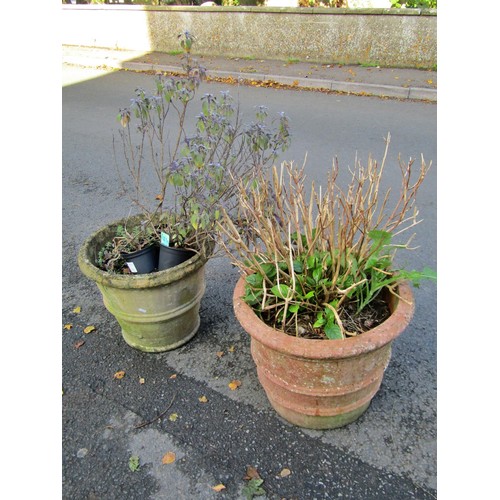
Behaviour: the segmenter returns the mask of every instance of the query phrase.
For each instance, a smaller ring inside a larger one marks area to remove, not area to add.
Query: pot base
[[[148,290],[127,290],[127,294],[123,295],[112,289],[105,289],[99,285],[103,293],[103,301],[106,308],[113,314],[120,325],[123,338],[128,345],[143,352],[154,353],[164,352],[175,349],[188,342],[198,331],[200,324],[199,310],[202,297],[205,291],[204,268],[202,267],[190,275],[175,283],[169,285]]]
[[[279,415],[291,424],[304,428],[319,430],[333,429],[345,426],[357,420],[368,408],[371,402],[370,400],[362,406],[350,412],[332,416],[323,416],[309,415],[294,411],[281,405],[275,401],[270,401],[271,405]]]
[[[252,338],[251,343],[252,356],[257,367],[258,379],[265,392],[270,403],[280,416],[292,424],[311,429],[328,429],[341,427],[351,423],[362,415],[366,411],[382,382],[383,370],[372,373],[370,378],[361,384],[340,385],[341,381],[327,375],[333,375],[336,370],[335,363],[325,362],[321,378],[310,369],[310,365],[306,360],[298,363],[296,359],[277,356],[273,360],[273,372],[269,372],[266,365],[265,355],[262,351],[263,347]],[[301,374],[304,379],[310,381],[304,385],[293,381],[293,376],[286,372],[285,366],[292,367],[292,372]],[[382,369],[386,366],[390,357],[390,349],[382,349],[380,354],[388,361],[380,361]]]
[[[176,341],[174,335],[170,334],[168,343],[165,342],[165,336],[163,335],[155,340],[150,338],[145,341],[144,336],[140,335],[131,334],[122,329],[122,337],[128,345],[138,350],[149,353],[159,353],[173,350],[189,342],[196,334],[200,325],[200,317],[192,329],[188,334],[184,330]]]

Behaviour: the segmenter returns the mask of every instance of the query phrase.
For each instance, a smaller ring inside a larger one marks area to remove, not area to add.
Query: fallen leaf
[[[171,379],[175,379],[177,376],[177,374],[173,374],[168,378]]]
[[[169,416],[169,420],[173,422],[175,422],[177,420],[178,416],[178,414],[174,413],[173,413]]]
[[[85,343],[86,342],[82,340],[80,341],[75,343],[74,346],[77,350],[78,349],[84,345]]]
[[[122,379],[125,375],[125,371],[121,370],[122,371],[119,371],[114,374],[114,378],[117,379]]]
[[[169,464],[173,463],[176,459],[176,456],[174,452],[168,452],[163,456],[162,461],[162,463],[165,464]]]
[[[145,383],[145,379],[141,377],[139,379],[139,384],[141,384],[141,385]]]
[[[433,84],[433,80],[429,80],[431,79],[427,80],[428,85],[429,84]]]
[[[279,477],[286,477],[290,475],[291,473],[291,471],[287,468],[283,468],[279,475],[281,476]]]
[[[198,398],[201,403],[207,403],[208,401],[207,397],[204,395]]]
[[[90,325],[86,327],[85,327],[83,331],[86,335],[87,334],[91,332],[96,330],[95,326],[91,325]]]
[[[74,308],[72,312],[77,314],[81,312],[81,306],[78,306]]]
[[[67,330],[70,330],[73,326],[73,324],[72,323],[69,323],[65,324],[63,328]]]
[[[237,380],[232,380],[228,385],[231,390],[235,390],[242,385],[241,381]]]
[[[134,472],[138,470],[140,466],[139,459],[139,457],[137,456],[132,456],[129,458],[129,462],[128,464],[131,471]]]
[[[224,351],[219,351],[215,354],[220,358],[224,355]]]
[[[213,490],[217,492],[219,492],[224,489],[226,488],[224,484],[220,483],[217,485],[212,487]]]
[[[228,348],[228,352],[234,352],[235,350],[235,346],[233,345]]]
[[[252,466],[247,466],[246,472],[246,476],[243,478],[246,480],[255,479],[259,479],[261,478],[256,468]]]
[[[163,201],[163,196],[160,194],[158,194],[155,198],[156,200]]]

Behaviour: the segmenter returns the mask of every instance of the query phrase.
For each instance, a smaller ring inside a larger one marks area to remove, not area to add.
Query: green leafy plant
[[[428,8],[437,9],[437,0],[391,0],[391,7],[396,8],[400,8],[404,7],[411,8]]]
[[[155,243],[158,237],[151,227],[142,224],[128,228],[123,225],[118,225],[113,240],[105,243],[98,252],[97,261],[98,266],[107,271],[112,272],[121,272],[125,265],[124,254],[135,252]]]
[[[266,494],[266,491],[262,487],[264,480],[260,478],[251,478],[242,490],[242,492],[247,500],[252,500],[256,496],[261,496]]]
[[[136,472],[140,467],[140,460],[138,456],[130,456],[128,464],[129,468],[132,472]]]
[[[381,181],[390,140],[388,135],[383,161],[379,164],[370,157],[365,168],[357,160],[348,187],[344,190],[337,184],[338,164],[334,164],[325,188],[316,189],[313,183],[309,197],[306,193],[304,166],[298,169],[291,163],[283,163],[280,169],[273,167],[271,174],[262,173],[248,183],[240,183],[238,212],[225,212],[220,229],[225,238],[223,244],[232,261],[246,277],[245,300],[266,323],[287,333],[308,338],[338,339],[359,334],[384,321],[389,313],[384,294],[398,294],[398,284],[409,279],[417,287],[422,279],[435,279],[435,273],[429,269],[409,271],[393,267],[396,251],[410,248],[414,234],[402,242],[397,242],[403,234],[419,223],[416,196],[430,166],[423,160],[416,174],[413,159],[406,163],[400,161],[401,191],[390,208],[390,190],[381,193]]]
[[[288,118],[281,112],[272,120],[264,106],[256,106],[253,122],[244,123],[238,105],[227,91],[218,95],[206,94],[199,98],[198,91],[206,71],[191,55],[195,39],[188,31],[178,35],[183,52],[183,76],[168,77],[160,74],[155,77],[153,91],[137,88],[129,106],[119,110],[117,118],[121,125],[119,141],[113,140],[117,172],[124,192],[143,215],[144,222],[139,231],[154,235],[159,242],[162,232],[168,234],[171,246],[190,248],[200,253],[214,246],[206,245],[207,240],[213,241],[216,237],[216,223],[219,219],[223,208],[234,206],[239,181],[252,179],[258,172],[267,167],[290,143]],[[199,102],[200,109],[192,129],[188,129],[195,100]]]

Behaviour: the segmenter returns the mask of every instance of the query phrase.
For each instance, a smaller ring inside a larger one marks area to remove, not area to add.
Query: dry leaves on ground
[[[237,380],[232,380],[228,385],[231,390],[235,390],[242,385],[241,381]]]
[[[286,477],[290,475],[291,473],[290,469],[286,468],[283,468],[281,472],[279,474],[280,477]]]
[[[226,488],[224,484],[220,483],[217,485],[212,487],[213,490],[217,492],[219,492],[225,489]]]
[[[244,478],[245,480],[256,479],[261,479],[260,475],[255,467],[251,466],[247,466],[246,473],[245,477]]]
[[[170,464],[176,461],[176,454],[173,452],[168,452],[163,456],[162,461],[162,463],[165,464]]]

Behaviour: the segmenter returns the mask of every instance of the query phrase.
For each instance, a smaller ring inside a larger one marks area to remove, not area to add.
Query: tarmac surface
[[[178,56],[63,47],[63,169],[62,402],[62,497],[66,500],[164,500],[247,499],[248,472],[256,468],[266,494],[256,498],[296,500],[319,499],[380,500],[433,499],[437,498],[436,457],[436,286],[429,282],[414,290],[417,308],[412,323],[393,345],[393,355],[380,390],[365,414],[357,421],[339,430],[317,431],[297,428],[280,418],[271,407],[258,382],[249,348],[249,339],[232,312],[232,292],[238,273],[223,257],[210,260],[206,270],[207,287],[201,306],[201,326],[195,338],[177,350],[155,355],[135,351],[123,341],[118,324],[104,306],[96,285],[81,274],[75,258],[83,239],[103,225],[122,217],[130,204],[120,196],[112,161],[111,138],[119,105],[126,104],[134,88],[148,84],[150,71],[180,71]],[[427,160],[436,160],[436,108],[434,98],[409,98],[409,94],[436,97],[436,77],[434,72],[350,67],[316,68],[309,63],[204,59],[212,83],[205,83],[202,92],[219,90],[229,77],[246,84],[237,90],[246,107],[265,98],[273,108],[291,110],[294,154],[299,155],[306,143],[310,151],[310,175],[323,175],[324,161],[332,148],[345,150],[350,160],[359,144],[361,157],[379,147],[382,136],[389,130],[398,149],[415,157],[422,151]],[[420,249],[409,258],[412,268],[436,267],[436,168],[433,164],[419,203],[423,221],[418,230]],[[327,82],[331,74],[349,90],[316,92],[289,90],[317,81]],[[228,386],[232,380],[242,381],[236,391]],[[388,88],[404,94],[387,96]],[[174,462],[164,463],[167,454]],[[136,456],[138,468],[131,467]],[[114,377],[123,370],[123,378]]]
[[[215,57],[207,56],[195,56],[206,69],[209,80],[239,80],[252,85],[266,84],[270,86],[277,85],[339,92],[353,94],[421,100],[437,101],[437,71],[403,68],[387,68],[346,65],[313,63],[305,61],[286,61]],[[103,67],[141,71],[181,72],[181,56],[155,52],[146,52],[70,46],[64,45],[63,50],[63,60],[68,64],[83,65],[89,67]]]

